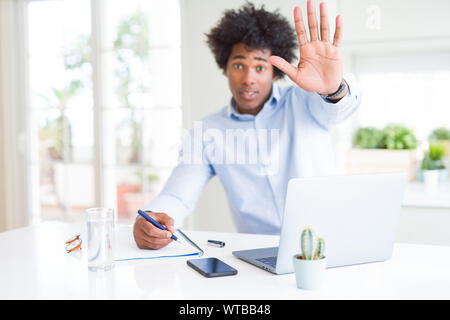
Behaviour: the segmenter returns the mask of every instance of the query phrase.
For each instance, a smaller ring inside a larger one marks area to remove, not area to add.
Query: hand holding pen
[[[173,225],[174,225],[174,221],[171,217],[164,213],[160,212],[142,212],[146,215],[165,228],[167,229],[162,231],[162,229],[146,219],[141,213],[139,217],[135,222],[133,232],[135,241],[139,248],[144,249],[158,249],[164,247],[174,240],[172,237],[175,231]]]

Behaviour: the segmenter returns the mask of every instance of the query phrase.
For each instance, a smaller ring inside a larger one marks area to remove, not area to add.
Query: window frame
[[[90,0],[91,45],[91,58],[90,62],[92,70],[92,101],[94,140],[93,151],[93,159],[89,162],[89,166],[93,168],[94,176],[94,206],[98,207],[111,206],[114,204],[114,208],[117,208],[116,183],[113,191],[108,173],[117,168],[126,168],[128,169],[137,168],[143,172],[149,169],[145,163],[141,162],[134,164],[108,164],[105,160],[105,150],[104,146],[107,138],[105,128],[105,119],[104,114],[114,107],[107,104],[107,91],[104,85],[105,81],[106,73],[107,56],[111,49],[108,49],[106,31],[106,12],[105,7],[108,6],[108,1],[102,0]],[[35,156],[33,161],[29,161],[26,166],[29,170],[34,171],[34,190],[29,191],[34,200],[32,217],[34,222],[39,222],[41,219],[41,206],[39,194],[39,170],[40,160]],[[62,217],[65,220],[72,220],[70,214],[70,206],[65,206],[62,210],[64,211]],[[164,109],[182,109],[181,104],[178,106],[170,105],[164,106]],[[29,115],[32,108],[31,103],[23,109],[24,113]],[[170,45],[160,47],[169,49],[176,48],[181,49],[181,43],[174,46]],[[22,0],[26,2],[25,9],[26,11],[28,3],[40,1],[50,1],[48,0]],[[167,166],[157,166],[151,166],[151,169],[167,169]],[[151,46],[150,50],[161,49],[157,46]],[[26,19],[24,29],[28,28],[28,19]],[[83,162],[75,160],[70,163],[79,164]],[[151,109],[155,110],[162,107],[152,106]],[[140,177],[141,185],[144,186],[143,177]],[[181,68],[181,53],[180,56],[180,75],[182,71]],[[118,217],[118,213],[115,209],[116,220]],[[27,64],[26,70],[30,70]],[[25,42],[28,43],[28,36]],[[179,2],[179,7],[181,10],[181,5]],[[67,163],[65,159],[63,163]],[[134,110],[141,110],[137,108]],[[141,143],[141,150],[143,146]]]
[[[30,118],[28,112],[29,98],[27,46],[27,10],[28,0],[17,0],[15,1],[1,1],[0,6],[0,68],[3,72],[0,76],[0,91],[2,120],[0,118],[0,128],[2,132],[2,137],[0,143],[1,150],[5,152],[1,168],[2,182],[4,191],[0,197],[0,208],[5,217],[0,222],[0,229],[7,230],[28,225],[32,220],[33,203],[36,199],[32,198],[32,173],[29,165],[32,154],[30,150]]]

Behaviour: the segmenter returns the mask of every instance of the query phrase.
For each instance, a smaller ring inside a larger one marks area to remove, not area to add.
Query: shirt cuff
[[[354,82],[350,75],[349,75],[345,73],[343,74],[343,78],[347,84],[348,89],[346,95],[343,97],[338,101],[334,102],[329,100],[325,98],[321,95],[319,95],[322,99],[325,102],[331,105],[339,106],[340,105],[346,105],[351,99],[352,92],[351,87],[352,89],[352,83]]]

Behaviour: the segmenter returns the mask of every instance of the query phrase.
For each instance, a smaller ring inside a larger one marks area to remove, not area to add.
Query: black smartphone
[[[201,274],[206,277],[215,277],[235,275],[237,274],[237,270],[222,261],[217,258],[212,257],[208,258],[195,259],[187,260],[187,264],[195,270]]]

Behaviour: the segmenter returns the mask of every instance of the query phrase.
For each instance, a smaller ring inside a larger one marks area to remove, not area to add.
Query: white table
[[[326,270],[325,287],[316,291],[297,290],[294,274],[274,275],[235,258],[231,253],[234,250],[278,245],[278,237],[274,236],[196,231],[185,231],[205,252],[204,257],[218,257],[238,270],[238,275],[218,278],[205,278],[186,265],[187,258],[175,258],[119,262],[112,271],[101,273],[88,272],[86,265],[85,254],[78,257],[65,253],[64,241],[76,232],[83,232],[83,226],[60,222],[46,222],[36,225],[0,233],[0,299],[450,299],[450,247],[422,245],[395,244],[393,258],[385,262],[329,269]],[[225,248],[217,248],[206,245],[206,239],[218,239],[226,242]]]
[[[427,208],[446,209],[450,209],[450,182],[440,183],[438,188],[435,193],[429,193],[426,189],[424,183],[415,181],[413,182],[409,182],[406,186],[402,205],[405,207],[422,207]]]

